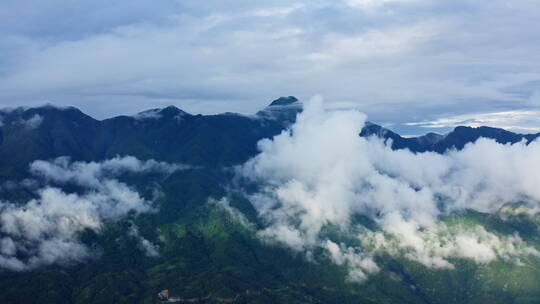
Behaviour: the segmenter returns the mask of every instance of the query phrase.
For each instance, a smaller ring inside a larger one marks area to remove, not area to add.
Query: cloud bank
[[[46,180],[62,183],[70,182],[80,186],[96,188],[102,184],[102,180],[108,176],[114,176],[123,173],[141,173],[158,172],[170,174],[175,171],[190,168],[189,166],[178,164],[171,164],[152,160],[143,161],[131,156],[124,157],[116,157],[99,163],[95,162],[71,162],[69,157],[61,157],[57,158],[52,161],[46,161],[38,160],[30,164],[30,172],[34,175],[38,176]]]
[[[131,213],[138,214],[156,211],[151,200],[144,198],[133,188],[115,178],[124,173],[135,173],[142,174],[150,172],[165,174],[169,174],[176,170],[184,169],[184,166],[159,162],[152,160],[142,161],[130,156],[122,158],[118,157],[101,162],[71,162],[66,156],[50,161],[36,161],[30,164],[30,171],[33,176],[47,185],[36,190],[36,197],[21,205],[7,202],[0,202],[0,268],[17,271],[31,270],[46,265],[81,261],[90,258],[94,252],[79,241],[79,234],[87,229],[98,232],[106,222],[124,217]],[[143,251],[149,256],[158,256],[158,247],[139,235],[137,228],[133,226],[129,234],[137,238]],[[59,187],[68,184],[82,187],[82,192],[68,193]],[[50,182],[54,182],[57,187],[49,186]]]
[[[540,191],[536,184],[540,177],[540,142],[536,141],[527,146],[524,142],[504,146],[491,140],[481,139],[459,151],[450,151],[443,155],[429,152],[415,154],[406,150],[393,151],[378,138],[362,138],[358,136],[367,116],[355,110],[326,110],[321,100],[315,99],[306,106],[293,126],[279,135],[259,142],[260,153],[238,169],[239,175],[248,181],[259,185],[258,190],[247,195],[267,227],[258,233],[263,238],[281,242],[295,250],[309,254],[317,247],[325,248],[335,263],[350,266],[350,279],[361,280],[378,270],[372,256],[379,250],[402,255],[430,267],[452,268],[451,258],[466,258],[481,263],[491,262],[498,258],[520,263],[522,257],[540,253],[522,241],[519,235],[500,236],[479,226],[450,225],[440,220],[442,216],[472,210],[487,213],[496,213],[507,204],[517,203],[530,214],[537,214],[540,206]],[[339,244],[323,234],[328,227],[354,236],[362,245]],[[380,230],[372,231],[354,221],[356,215],[364,215],[374,220]]]

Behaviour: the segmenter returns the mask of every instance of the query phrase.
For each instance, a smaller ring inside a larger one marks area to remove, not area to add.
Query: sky
[[[382,124],[404,135],[414,135],[432,131],[443,133],[458,125],[488,125],[528,133],[540,131],[540,19],[540,0],[498,0],[486,1],[464,0],[314,0],[310,1],[184,0],[99,0],[91,1],[69,0],[3,0],[0,7],[0,107],[33,106],[47,103],[76,106],[91,116],[101,119],[123,114],[133,114],[151,108],[174,105],[188,112],[208,114],[225,112],[254,113],[278,97],[293,95],[304,101],[321,94],[329,104],[356,108],[367,114],[369,120]]]

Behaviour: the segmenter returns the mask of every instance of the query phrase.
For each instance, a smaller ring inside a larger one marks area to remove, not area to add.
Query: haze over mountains
[[[315,99],[303,104],[293,96],[279,98],[252,116],[227,113],[216,115],[192,115],[174,107],[144,111],[136,115],[96,120],[75,108],[44,107],[0,111],[0,279],[1,303],[138,303],[175,302],[206,303],[537,303],[540,299],[540,239],[538,235],[540,202],[538,187],[540,156],[539,134],[524,135],[489,127],[458,127],[446,135],[432,133],[407,139],[370,121],[355,109],[327,109],[321,100]]]

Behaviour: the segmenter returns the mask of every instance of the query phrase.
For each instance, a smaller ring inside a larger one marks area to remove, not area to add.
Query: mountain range
[[[121,155],[128,155],[143,159],[151,159],[196,165],[215,166],[225,166],[242,163],[257,153],[257,142],[264,138],[270,138],[278,134],[295,121],[296,116],[302,109],[300,102],[294,96],[280,98],[270,103],[268,107],[251,116],[229,113],[214,115],[191,115],[173,106],[145,111],[133,116],[120,116],[102,120],[97,120],[72,107],[57,107],[50,105],[33,108],[19,108],[0,111],[0,146],[0,174],[12,173],[22,169],[31,161],[41,159],[49,159],[61,156],[70,156],[73,160],[90,161],[98,161]],[[461,126],[445,135],[430,133],[422,136],[405,138],[377,124],[368,122],[359,136],[376,136],[392,141],[391,145],[393,149],[408,149],[414,152],[432,151],[442,153],[450,149],[461,149],[468,143],[474,142],[480,137],[493,139],[502,144],[514,143],[524,140],[530,142],[539,137],[540,133],[523,135],[497,128],[485,127],[474,128]],[[39,123],[30,126],[32,120]]]
[[[507,250],[508,255],[493,261],[484,255],[477,260],[466,259],[466,254],[450,258],[453,267],[433,268],[402,255],[385,252],[371,256],[379,269],[366,280],[350,280],[348,265],[370,268],[355,260],[357,241],[351,235],[360,231],[380,232],[379,223],[365,215],[355,215],[351,220],[364,230],[346,231],[332,225],[323,226],[321,233],[347,250],[344,257],[332,259],[327,250],[315,249],[307,255],[264,239],[261,233],[268,223],[260,217],[262,213],[239,188],[260,190],[264,185],[244,182],[235,177],[235,169],[257,156],[264,147],[264,140],[288,131],[304,108],[297,98],[290,96],[274,100],[265,108],[253,115],[226,113],[215,115],[192,115],[173,106],[145,111],[136,115],[97,120],[72,107],[45,106],[32,108],[5,109],[0,111],[0,303],[396,303],[540,303],[540,259],[533,248],[540,248],[538,233],[539,218],[521,212],[523,197],[493,213],[467,209],[446,213],[438,219],[449,229],[464,227],[490,240],[507,238],[517,245]],[[481,138],[492,139],[501,144],[532,143],[540,134],[519,134],[497,128],[461,126],[444,135],[432,133],[417,137],[403,137],[375,123],[369,122],[359,128],[358,136],[382,138],[393,150],[408,150],[418,154],[429,151],[437,155],[460,150]],[[521,249],[531,254],[515,262],[512,255]],[[479,243],[467,242],[468,247],[486,249]],[[438,202],[443,207],[445,197]],[[444,248],[446,240],[438,246]]]

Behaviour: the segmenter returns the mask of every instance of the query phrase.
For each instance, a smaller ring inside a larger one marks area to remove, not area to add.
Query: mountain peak
[[[159,112],[161,115],[166,117],[169,116],[176,116],[181,115],[179,116],[187,115],[188,113],[172,105],[161,109]]]
[[[437,133],[430,132],[426,134],[425,135],[416,137],[419,143],[425,146],[432,146],[436,144],[445,138],[445,136]]]
[[[269,106],[258,112],[256,115],[263,118],[278,121],[282,121],[287,125],[295,121],[297,114],[302,111],[302,105],[296,97],[292,96],[286,97],[281,97],[273,101]]]
[[[172,105],[164,108],[158,108],[152,109],[137,113],[133,117],[138,120],[154,119],[167,118],[177,118],[185,115],[189,115],[188,113]]]
[[[298,102],[298,100],[296,97],[292,96],[287,96],[289,97],[281,97],[273,101],[272,102],[269,106],[284,106],[291,105]]]

